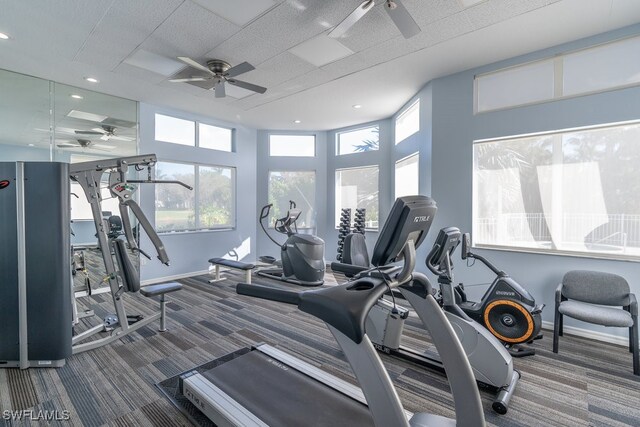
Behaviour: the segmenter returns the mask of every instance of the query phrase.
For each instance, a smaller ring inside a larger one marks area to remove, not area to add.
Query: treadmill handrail
[[[242,283],[238,283],[236,287],[237,294],[244,295],[289,304],[296,305],[300,305],[300,293],[261,285]]]

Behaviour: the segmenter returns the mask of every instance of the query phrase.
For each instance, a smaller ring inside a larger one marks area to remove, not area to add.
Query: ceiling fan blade
[[[201,82],[197,81],[191,82],[187,82],[187,84],[193,85],[201,88],[207,90],[214,88],[216,83],[217,79],[208,79],[205,81]]]
[[[224,75],[227,77],[234,77],[247,72],[254,70],[256,68],[247,62],[243,62],[243,63],[237,65],[227,70],[227,71]]]
[[[214,89],[216,98],[224,98],[226,95],[224,80],[219,80],[215,86]]]
[[[75,148],[79,147],[79,145],[67,144],[57,144],[57,147],[62,148]]]
[[[168,80],[171,82],[186,82],[201,81],[205,81],[209,79],[202,77],[192,77],[190,78],[170,79]]]
[[[207,72],[209,74],[214,75],[214,73],[206,67],[190,58],[186,57],[177,57],[179,60],[196,69]]]
[[[230,84],[252,91],[262,94],[266,92],[267,88],[246,82],[233,79],[230,79],[226,81]]]
[[[402,3],[398,0],[393,0],[392,3],[395,4],[395,8],[390,7],[390,2],[385,3],[385,9],[406,40],[416,35],[421,32],[420,28]]]
[[[93,131],[89,131],[75,130],[75,134],[86,135],[102,135],[105,133],[103,132]]]
[[[365,0],[350,14],[342,21],[328,33],[328,36],[334,38],[338,38],[342,36],[357,22],[370,10],[371,10],[376,3],[372,0]]]

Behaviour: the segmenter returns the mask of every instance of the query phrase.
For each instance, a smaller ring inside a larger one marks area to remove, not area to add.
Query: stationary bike
[[[545,304],[536,305],[532,295],[506,273],[500,270],[483,257],[471,252],[471,238],[469,233],[464,233],[462,240],[461,256],[463,260],[479,260],[492,271],[496,274],[496,277],[479,302],[469,301],[465,292],[464,285],[460,284],[454,287],[456,303],[468,316],[484,326],[504,344],[513,357],[521,357],[535,354],[535,349],[521,347],[520,344],[529,343],[533,340],[541,338],[540,332],[541,324],[541,313]]]
[[[510,399],[520,378],[520,373],[513,369],[512,357],[502,344],[485,328],[465,314],[455,303],[451,256],[459,243],[461,234],[458,228],[449,227],[440,230],[433,247],[426,260],[427,267],[437,276],[443,303],[442,307],[448,320],[456,333],[468,358],[479,387],[496,393],[492,406],[495,412],[503,415],[507,412]],[[400,344],[405,322],[411,311],[407,308],[396,304],[392,293],[392,302],[387,298],[381,298],[371,310],[366,322],[366,332],[377,349],[392,356],[404,359],[422,366],[444,372],[443,363],[439,357],[418,349],[412,349]],[[412,282],[421,283],[423,289],[432,289],[429,281],[424,274],[414,272]],[[410,303],[420,319],[425,318],[424,307]]]
[[[277,268],[269,268],[258,270],[257,275],[302,286],[319,286],[323,284],[325,271],[324,248],[324,241],[317,236],[298,233],[296,222],[302,211],[297,209],[295,202],[290,201],[290,207],[285,217],[274,220],[274,228],[277,232],[287,235],[286,241],[281,244],[271,236],[264,225],[264,220],[269,217],[270,210],[273,205],[269,204],[262,208],[259,221],[261,227],[269,239],[281,249],[281,260],[277,261],[274,257],[264,256],[258,258],[264,262],[277,265]]]

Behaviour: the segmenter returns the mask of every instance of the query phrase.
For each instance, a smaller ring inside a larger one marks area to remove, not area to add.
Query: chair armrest
[[[629,296],[629,302],[630,300],[629,307],[629,311],[631,315],[633,315],[637,316],[638,314],[638,305],[635,294],[630,293]]]
[[[555,293],[555,300],[558,305],[561,301],[562,303],[562,291],[563,285],[561,282],[557,287]]]

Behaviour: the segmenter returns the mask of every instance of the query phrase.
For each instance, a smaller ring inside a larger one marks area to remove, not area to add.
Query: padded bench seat
[[[152,297],[165,294],[171,292],[177,291],[182,289],[182,284],[175,282],[171,282],[167,283],[164,283],[144,286],[140,288],[140,292],[143,296],[148,297]]]
[[[226,279],[220,275],[220,265],[233,269],[240,270],[245,272],[245,283],[251,283],[251,271],[255,268],[255,264],[241,262],[218,257],[212,258],[207,261],[216,268],[214,274],[215,274],[214,279],[209,280],[209,283],[220,281]]]
[[[160,319],[160,325],[159,332],[166,332],[166,303],[165,294],[168,293],[177,291],[182,289],[182,284],[175,282],[169,282],[167,283],[163,283],[144,286],[140,288],[139,293],[146,297],[153,297],[160,296],[160,313],[153,316],[158,316]]]

